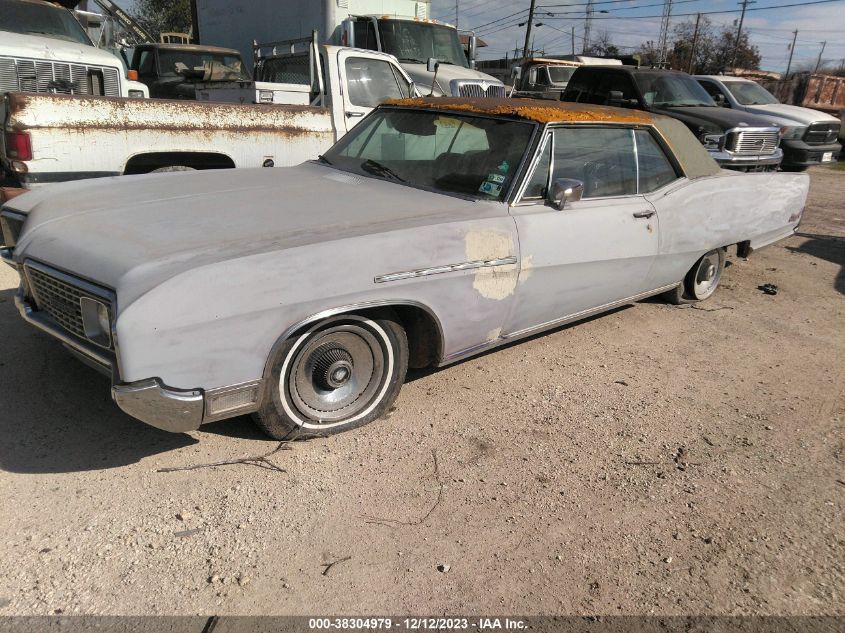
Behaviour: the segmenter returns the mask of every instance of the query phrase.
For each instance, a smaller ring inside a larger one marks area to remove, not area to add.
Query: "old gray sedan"
[[[745,174],[721,171],[682,123],[641,112],[546,102],[448,99],[412,99],[381,106],[317,161],[290,168],[162,174],[80,182],[50,187],[17,198],[1,211],[6,260],[21,272],[17,304],[24,319],[63,342],[76,356],[111,375],[113,399],[125,412],[155,427],[178,432],[196,429],[202,424],[251,412],[261,428],[275,438],[332,433],[362,425],[383,416],[398,394],[408,367],[442,366],[502,344],[662,292],[678,303],[711,297],[723,273],[726,248],[736,245],[742,255],[791,235],[799,224],[808,191],[807,176],[777,173]]]

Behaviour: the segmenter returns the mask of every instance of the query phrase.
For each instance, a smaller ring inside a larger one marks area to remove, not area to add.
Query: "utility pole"
[[[571,46],[572,54],[574,57],[575,53],[575,28],[573,25],[571,28]]]
[[[694,65],[695,63],[695,56],[696,50],[699,31],[699,26],[701,15],[702,14],[698,13],[696,19],[693,39],[691,49],[690,59],[688,71],[689,74],[693,74]]]
[[[783,79],[788,79],[796,43],[798,31],[797,28],[793,33],[793,40],[790,46],[790,53],[787,68]]]
[[[587,0],[586,7],[586,15],[585,19],[583,43],[582,50],[582,54],[586,54],[590,45],[591,32],[592,20],[594,12],[593,0]]]
[[[813,73],[817,73],[821,64],[822,60],[822,55],[824,51],[826,45],[826,41],[822,42],[821,43],[821,48],[816,65]]]
[[[536,0],[531,0],[530,5],[527,25],[524,45],[523,50],[523,60],[527,58],[528,54],[530,39],[532,28],[533,23]]]
[[[731,66],[731,73],[735,67],[740,43],[740,40],[745,13],[746,13],[747,5],[756,3],[756,0],[743,0],[739,3],[742,7],[742,10],[737,32]]]
[[[459,0],[455,0],[455,24],[456,30],[459,25]]]

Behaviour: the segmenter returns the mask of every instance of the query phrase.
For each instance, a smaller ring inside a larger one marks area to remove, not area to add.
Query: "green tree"
[[[178,32],[187,33],[191,31],[192,19],[191,4],[190,0],[135,0],[133,15],[154,37],[158,38],[161,32]]]

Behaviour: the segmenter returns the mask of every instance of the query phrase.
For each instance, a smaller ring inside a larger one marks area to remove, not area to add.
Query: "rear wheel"
[[[714,294],[719,284],[725,265],[726,257],[724,249],[720,248],[709,252],[699,259],[686,275],[684,280],[679,286],[665,294],[666,299],[675,304],[693,303],[705,300]]]
[[[384,415],[399,393],[407,371],[408,347],[405,331],[389,313],[376,316],[341,315],[323,321],[304,332],[285,341],[272,356],[261,408],[253,417],[260,428],[275,439],[304,438],[332,434],[362,426]]]

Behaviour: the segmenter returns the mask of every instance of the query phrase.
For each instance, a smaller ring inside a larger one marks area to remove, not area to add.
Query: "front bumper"
[[[838,142],[821,145],[809,145],[801,139],[796,140],[782,141],[782,145],[784,152],[783,166],[801,167],[822,164],[823,155],[827,153],[832,153],[832,159],[831,164],[838,160],[842,147]]]
[[[120,383],[115,360],[110,354],[95,347],[86,345],[37,311],[25,298],[23,291],[19,290],[15,297],[15,303],[23,319],[34,327],[59,340],[78,359],[112,378],[112,398],[125,413],[147,424],[166,431],[181,433],[198,429],[203,422],[205,409],[204,395],[202,389],[178,390],[167,387],[155,378],[127,384]],[[8,260],[4,250],[2,259],[17,267],[15,263]]]
[[[726,150],[708,150],[709,155],[723,168],[732,169],[738,169],[775,167],[781,164],[784,156],[783,150],[779,148],[773,153],[768,155],[759,156],[757,155],[741,155],[735,154]]]

